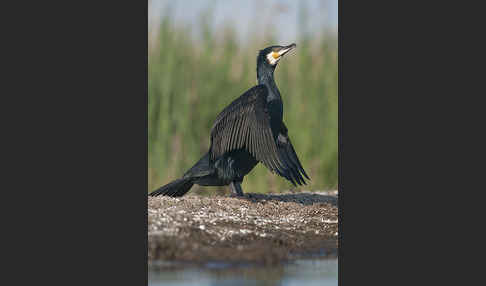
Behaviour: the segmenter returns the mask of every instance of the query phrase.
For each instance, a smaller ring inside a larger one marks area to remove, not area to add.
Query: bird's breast
[[[270,122],[272,131],[275,135],[277,134],[282,122],[283,118],[283,106],[281,101],[272,101],[268,103],[268,113],[270,117]]]

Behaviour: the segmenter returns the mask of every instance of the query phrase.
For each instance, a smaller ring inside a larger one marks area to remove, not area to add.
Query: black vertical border
[[[12,252],[11,258],[5,251],[1,255],[8,263],[7,275],[11,275],[15,284],[82,285],[147,285],[147,141],[148,1],[122,2],[83,2],[36,3],[22,4],[16,9],[7,9],[14,37],[2,39],[14,49],[7,56],[15,62],[8,68],[10,75],[18,76],[18,83],[9,77],[7,81],[12,84],[12,90],[1,94],[18,101],[19,105],[5,104],[11,113],[6,121],[14,133],[1,135],[12,140],[14,146],[5,149],[12,155],[14,164],[8,164],[9,174],[4,176],[12,179],[12,184],[3,194],[13,196],[11,203],[4,195],[2,201],[4,206],[12,208],[6,217],[15,229],[3,229],[4,236],[13,238],[11,242],[5,243]],[[14,176],[11,171],[18,171],[18,175]],[[35,283],[25,283],[30,278]]]

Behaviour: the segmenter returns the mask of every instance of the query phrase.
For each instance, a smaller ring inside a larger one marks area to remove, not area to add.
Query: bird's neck
[[[258,67],[257,70],[257,78],[258,84],[262,84],[266,86],[269,90],[268,101],[277,100],[281,100],[280,92],[279,91],[274,80],[274,69],[270,69],[263,67]]]

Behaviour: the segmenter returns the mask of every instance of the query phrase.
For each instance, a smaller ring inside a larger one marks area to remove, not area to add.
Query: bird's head
[[[262,50],[261,49],[257,58],[257,66],[264,65],[268,67],[275,68],[277,64],[284,55],[296,47],[296,43],[293,43],[287,46],[271,46],[266,48]]]

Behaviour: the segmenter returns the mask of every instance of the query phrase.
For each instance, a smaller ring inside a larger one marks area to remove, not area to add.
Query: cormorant
[[[219,186],[230,185],[233,194],[237,196],[243,196],[243,192],[240,184],[245,176],[260,162],[273,172],[289,180],[294,186],[306,184],[304,177],[310,180],[299,160],[287,134],[287,129],[283,121],[283,104],[280,93],[274,80],[274,71],[281,58],[296,46],[294,43],[288,46],[271,46],[259,51],[257,58],[257,78],[258,84],[247,91],[225,108],[217,117],[212,127],[210,135],[210,147],[208,152],[190,169],[182,177],[163,186],[148,195],[153,196],[163,195],[175,197],[183,196],[195,184],[203,186]]]

